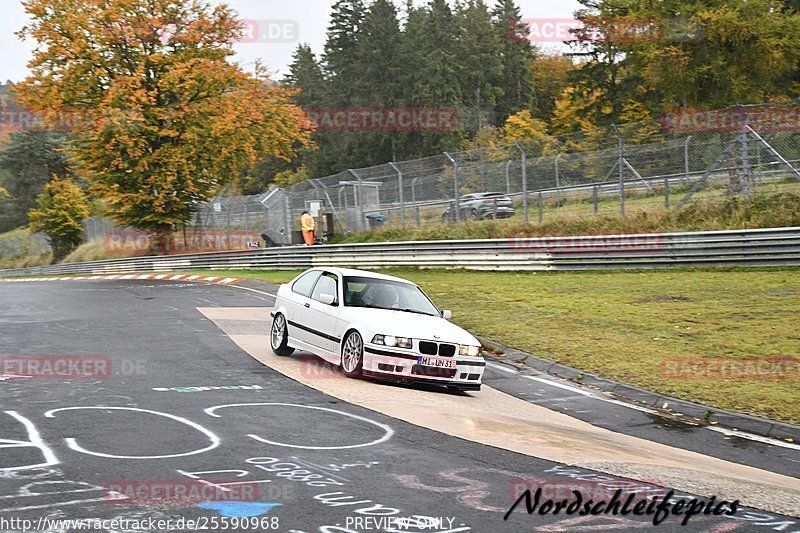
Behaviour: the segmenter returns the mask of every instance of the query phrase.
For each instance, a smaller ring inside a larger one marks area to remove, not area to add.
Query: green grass
[[[800,356],[800,269],[736,269],[593,273],[511,273],[420,270],[386,270],[419,283],[440,307],[453,309],[454,321],[475,334],[530,353],[615,380],[715,407],[796,423],[800,423],[800,403],[797,399],[800,378],[795,367],[794,379],[728,381],[720,379],[678,380],[662,376],[661,363],[678,358]],[[293,271],[238,271],[210,271],[217,275],[258,279],[274,283],[286,282],[298,273]]]

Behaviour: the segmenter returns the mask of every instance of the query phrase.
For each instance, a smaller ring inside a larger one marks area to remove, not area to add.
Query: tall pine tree
[[[298,105],[305,108],[320,105],[325,91],[325,80],[320,66],[313,52],[308,44],[300,43],[293,54],[293,61],[289,67],[289,72],[282,81],[285,86],[296,89],[300,91],[294,98]]]
[[[415,8],[409,0],[407,4],[407,19],[401,43],[401,52],[404,67],[401,77],[405,95],[404,102],[409,107],[449,108],[460,114],[463,91],[459,75],[461,71],[458,49],[460,32],[459,24],[446,0],[430,0],[426,6]],[[457,131],[420,131],[403,135],[408,156],[425,156],[451,149],[458,144],[459,135]]]
[[[332,8],[330,24],[328,28],[323,58],[325,74],[328,80],[328,104],[335,106],[345,106],[355,104],[356,96],[356,89],[360,77],[358,57],[358,41],[359,29],[363,21],[365,9],[361,0],[337,0]]]
[[[459,75],[463,92],[463,105],[468,111],[470,129],[478,131],[483,127],[494,123],[494,117],[486,116],[493,113],[498,97],[501,92],[495,84],[502,73],[502,58],[498,53],[500,38],[493,24],[491,13],[483,0],[467,0],[458,14],[461,30],[459,46]]]
[[[375,0],[368,8],[357,35],[358,80],[356,85],[357,103],[362,106],[370,108],[391,108],[398,107],[401,100],[401,85],[399,77],[403,62],[400,53],[401,33],[397,10],[390,0]],[[397,158],[396,146],[397,132],[391,131],[361,132],[356,145],[356,156],[364,165],[378,165]]]
[[[494,13],[499,55],[501,64],[500,73],[495,83],[501,91],[497,99],[496,110],[498,124],[503,124],[507,117],[532,106],[531,98],[533,82],[529,64],[535,57],[535,53],[528,36],[529,30],[521,20],[520,10],[514,0],[498,0]]]

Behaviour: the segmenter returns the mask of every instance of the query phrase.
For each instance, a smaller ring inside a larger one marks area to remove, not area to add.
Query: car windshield
[[[344,306],[387,309],[436,316],[440,315],[436,307],[419,287],[414,284],[376,278],[355,276],[346,276],[344,280]]]

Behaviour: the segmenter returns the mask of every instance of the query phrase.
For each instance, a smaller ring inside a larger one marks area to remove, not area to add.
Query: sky
[[[299,42],[308,43],[319,57],[323,49],[332,0],[227,0],[227,4],[239,13],[251,31],[252,38],[235,45],[236,55],[234,59],[248,69],[259,59],[273,74],[273,79],[281,79],[288,70],[292,54]],[[33,43],[20,41],[15,34],[28,20],[19,0],[0,0],[4,13],[0,20],[0,83],[9,80],[16,82],[22,80],[27,74],[27,66]],[[580,6],[576,0],[517,0],[524,19],[571,19],[573,14]],[[556,51],[560,49],[559,43],[547,42],[540,45],[543,50]],[[489,0],[489,4],[493,6],[494,2]]]

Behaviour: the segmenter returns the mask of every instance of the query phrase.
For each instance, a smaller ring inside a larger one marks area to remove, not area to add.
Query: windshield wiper
[[[401,308],[399,309],[392,309],[394,310],[413,313],[420,314],[428,316],[437,316],[434,314],[428,313],[423,311],[409,308]]]
[[[409,308],[403,308],[387,307],[377,306],[369,304],[356,305],[354,306],[351,304],[352,307],[366,308],[387,310],[407,312],[429,316],[437,316],[436,314],[428,313],[420,310]]]

